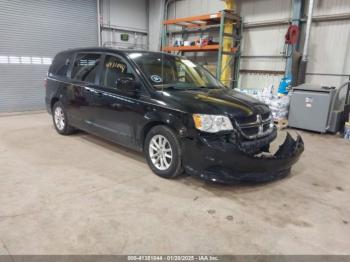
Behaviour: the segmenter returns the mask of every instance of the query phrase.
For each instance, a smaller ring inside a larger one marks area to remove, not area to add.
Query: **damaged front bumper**
[[[218,139],[212,139],[200,135],[196,138],[192,139],[185,139],[183,142],[183,163],[186,173],[196,176],[211,182],[226,184],[235,184],[245,182],[266,182],[287,176],[290,172],[292,165],[297,162],[304,149],[304,144],[302,138],[298,135],[295,140],[288,132],[285,139],[274,154],[265,152],[257,154],[251,154],[244,151],[237,144]]]

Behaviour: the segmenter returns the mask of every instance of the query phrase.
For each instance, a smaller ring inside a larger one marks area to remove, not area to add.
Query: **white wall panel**
[[[149,27],[149,49],[152,51],[159,51],[160,49],[160,41],[162,26],[162,22],[164,15],[164,5],[165,1],[163,0],[149,0],[149,21],[148,19]]]
[[[104,29],[101,31],[102,41],[102,45],[104,46],[117,48],[122,49],[140,49],[147,50],[148,48],[148,38],[147,34],[143,33],[134,32],[115,29]],[[129,35],[129,37],[128,41],[125,41],[121,40],[121,35],[125,33]]]
[[[308,71],[313,72],[330,73],[341,74],[350,73],[350,21],[339,21],[337,22],[326,22],[313,24],[311,36],[309,59],[310,58],[308,66]]]
[[[345,13],[350,12],[350,1],[348,0],[316,0],[314,6],[314,16],[323,15],[329,15],[334,14]]]
[[[286,26],[280,26],[255,28],[245,29],[243,35],[243,53],[246,55],[281,55],[283,51],[284,47],[284,36],[286,32]]]
[[[274,75],[254,74],[241,74],[240,83],[241,88],[260,89],[269,87],[273,84],[275,91],[277,91],[281,77],[282,76]]]
[[[262,70],[277,71],[281,71],[285,70],[285,59],[281,58],[242,58],[241,63],[241,69],[250,70]]]
[[[213,13],[224,9],[224,2],[220,0],[184,0],[180,1],[176,1],[175,3],[169,5],[168,13],[168,17],[171,18],[178,17],[176,18],[182,17],[191,16],[209,13]]]
[[[283,54],[284,48],[284,37],[287,29],[287,25],[280,25],[280,26],[249,28],[244,29],[243,40],[243,45],[242,54],[248,56],[279,56]],[[285,19],[289,19],[291,16],[291,1],[269,0],[243,0],[237,2],[237,11],[243,18],[244,23],[250,23]],[[266,70],[281,71],[285,70],[285,66],[286,60],[282,58],[243,58],[241,61],[241,69],[260,70]],[[245,74],[241,74],[241,88],[263,88],[272,85],[277,88],[282,75],[267,75]]]
[[[148,40],[147,36],[148,30],[148,0],[101,0],[100,7],[101,5],[101,19],[102,29],[101,33],[103,46],[107,46],[124,49],[124,48],[131,49],[148,49]],[[128,41],[122,41],[120,37],[122,33],[126,33],[130,36]]]
[[[248,56],[279,56],[283,54],[284,48],[284,36],[287,28],[284,24],[280,26],[268,27],[250,28],[244,30],[242,54]],[[260,58],[250,57],[250,58],[241,58],[241,69],[260,70],[284,71],[285,69],[286,60],[282,57],[272,58]],[[250,74],[241,74],[241,88],[259,88],[256,86],[261,85],[263,87],[273,84],[276,88],[276,82],[278,84],[280,78],[282,78],[282,75],[278,76],[272,75],[259,76]]]
[[[101,20],[103,24],[107,24],[114,28],[118,28],[127,29],[130,31],[141,31],[148,32],[148,2],[145,0],[101,0]]]
[[[242,0],[237,2],[237,7],[238,11],[243,17],[245,22],[257,22],[271,20],[277,20],[291,17],[291,0]]]
[[[345,20],[343,21],[337,21],[317,22],[312,24],[309,51],[309,60],[307,70],[308,73],[339,74],[350,74],[350,20]],[[314,8],[314,16],[333,15],[348,13],[350,12],[350,0],[334,0],[330,1],[322,0],[316,0]],[[317,83],[325,85],[337,86],[348,80],[348,77],[322,76],[308,75],[306,79],[307,82]]]

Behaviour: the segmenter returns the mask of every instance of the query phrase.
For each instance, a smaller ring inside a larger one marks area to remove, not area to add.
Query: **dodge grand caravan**
[[[225,87],[204,68],[183,57],[157,52],[115,50],[106,48],[71,49],[57,54],[49,70],[46,82],[46,103],[48,112],[52,114],[54,126],[59,134],[66,135],[73,133],[77,128],[133,149],[143,151],[148,164],[155,174],[165,178],[173,178],[184,172],[216,183],[235,183],[244,181],[267,181],[287,176],[290,172],[292,166],[299,158],[304,149],[303,141],[299,135],[295,138],[288,134],[276,153],[269,152],[270,143],[276,139],[277,130],[273,123],[268,106],[250,97]]]

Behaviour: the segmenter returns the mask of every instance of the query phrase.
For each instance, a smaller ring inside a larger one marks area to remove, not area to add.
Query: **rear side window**
[[[64,53],[62,54],[58,54],[54,59],[51,66],[50,65],[49,74],[51,76],[57,76],[66,77],[67,75],[68,69],[71,62],[71,54]]]
[[[94,83],[97,71],[98,66],[101,60],[101,55],[99,54],[77,54],[73,67],[72,71],[71,76],[72,79],[81,81]]]

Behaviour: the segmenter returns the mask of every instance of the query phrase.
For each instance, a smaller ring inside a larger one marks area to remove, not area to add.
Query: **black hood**
[[[161,92],[160,95],[162,95],[161,100],[166,103],[166,106],[190,113],[215,114],[227,115],[231,117],[244,116],[250,116],[254,114],[262,114],[270,111],[267,105],[250,96],[244,94],[227,88],[228,89],[214,89],[192,90],[183,91],[181,90],[174,90]]]

